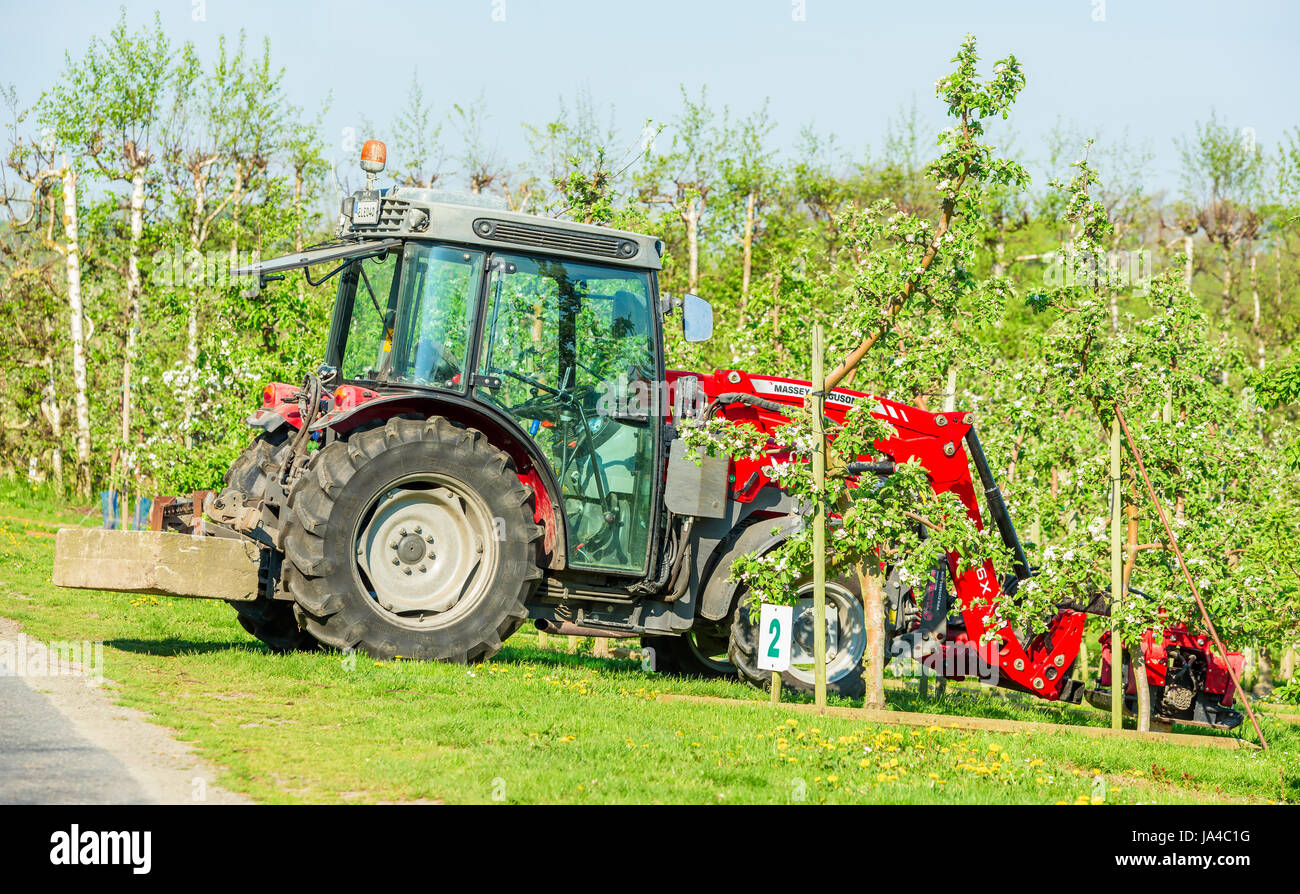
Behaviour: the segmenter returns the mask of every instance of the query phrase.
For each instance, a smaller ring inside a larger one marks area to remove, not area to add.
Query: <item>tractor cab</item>
[[[370,183],[342,201],[336,240],[301,253],[256,264],[240,272],[263,281],[302,266],[313,286],[337,278],[337,296],[324,359],[337,385],[355,385],[378,397],[419,391],[433,405],[472,406],[502,426],[542,466],[564,526],[564,567],[638,578],[651,573],[657,500],[665,454],[659,408],[628,399],[628,392],[644,394],[664,378],[662,317],[678,304],[660,301],[657,281],[663,242],[640,234],[515,213],[486,197],[415,188],[375,189],[372,177],[382,168],[383,146],[371,140],[362,154]],[[687,295],[682,316],[694,341],[711,333],[711,312],[702,300]]]

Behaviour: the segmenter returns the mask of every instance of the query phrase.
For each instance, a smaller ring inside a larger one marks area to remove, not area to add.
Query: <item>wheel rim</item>
[[[712,671],[724,674],[734,673],[734,668],[727,656],[729,639],[726,633],[711,631],[700,631],[692,630],[686,634],[687,644],[695,658]]]
[[[827,630],[827,651],[826,676],[828,685],[859,671],[866,644],[865,619],[861,602],[851,591],[836,582],[827,581],[826,586]],[[815,678],[813,657],[813,585],[809,582],[799,589],[793,620],[791,665],[786,673],[803,684],[812,685]]]
[[[498,562],[498,546],[490,513],[475,491],[458,481],[435,473],[421,473],[400,478],[378,491],[369,502],[354,537],[355,565],[360,585],[371,597],[376,608],[408,625],[423,628],[442,626],[471,611],[489,590]]]

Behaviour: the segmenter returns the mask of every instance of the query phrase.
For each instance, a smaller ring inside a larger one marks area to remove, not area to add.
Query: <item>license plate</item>
[[[379,199],[360,199],[355,204],[352,219],[352,224],[378,224],[380,204]]]

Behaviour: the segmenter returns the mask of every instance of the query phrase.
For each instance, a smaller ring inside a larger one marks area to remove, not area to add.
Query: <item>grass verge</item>
[[[841,718],[655,700],[665,692],[747,699],[767,697],[735,681],[670,678],[644,671],[638,663],[542,648],[532,631],[520,631],[492,661],[470,667],[346,657],[335,653],[274,655],[241,631],[232,609],[222,603],[61,590],[50,583],[54,530],[61,524],[93,524],[98,518],[30,496],[0,491],[0,615],[19,621],[27,633],[45,640],[97,640],[105,645],[105,672],[116,699],[150,714],[223,771],[219,784],[267,802],[756,803],[1193,803],[1300,800],[1300,729],[1264,718],[1272,751],[1203,749],[1030,733],[991,733],[897,727]],[[1106,715],[987,697],[977,691],[953,691],[938,700],[898,689],[888,695],[893,709],[1105,726]]]

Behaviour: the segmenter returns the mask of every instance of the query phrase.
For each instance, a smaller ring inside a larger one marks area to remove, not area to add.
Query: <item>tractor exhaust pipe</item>
[[[601,638],[629,638],[637,635],[630,632],[613,630],[576,625],[571,622],[557,622],[546,619],[536,619],[535,625],[538,630],[550,634],[562,636],[594,637]]]

